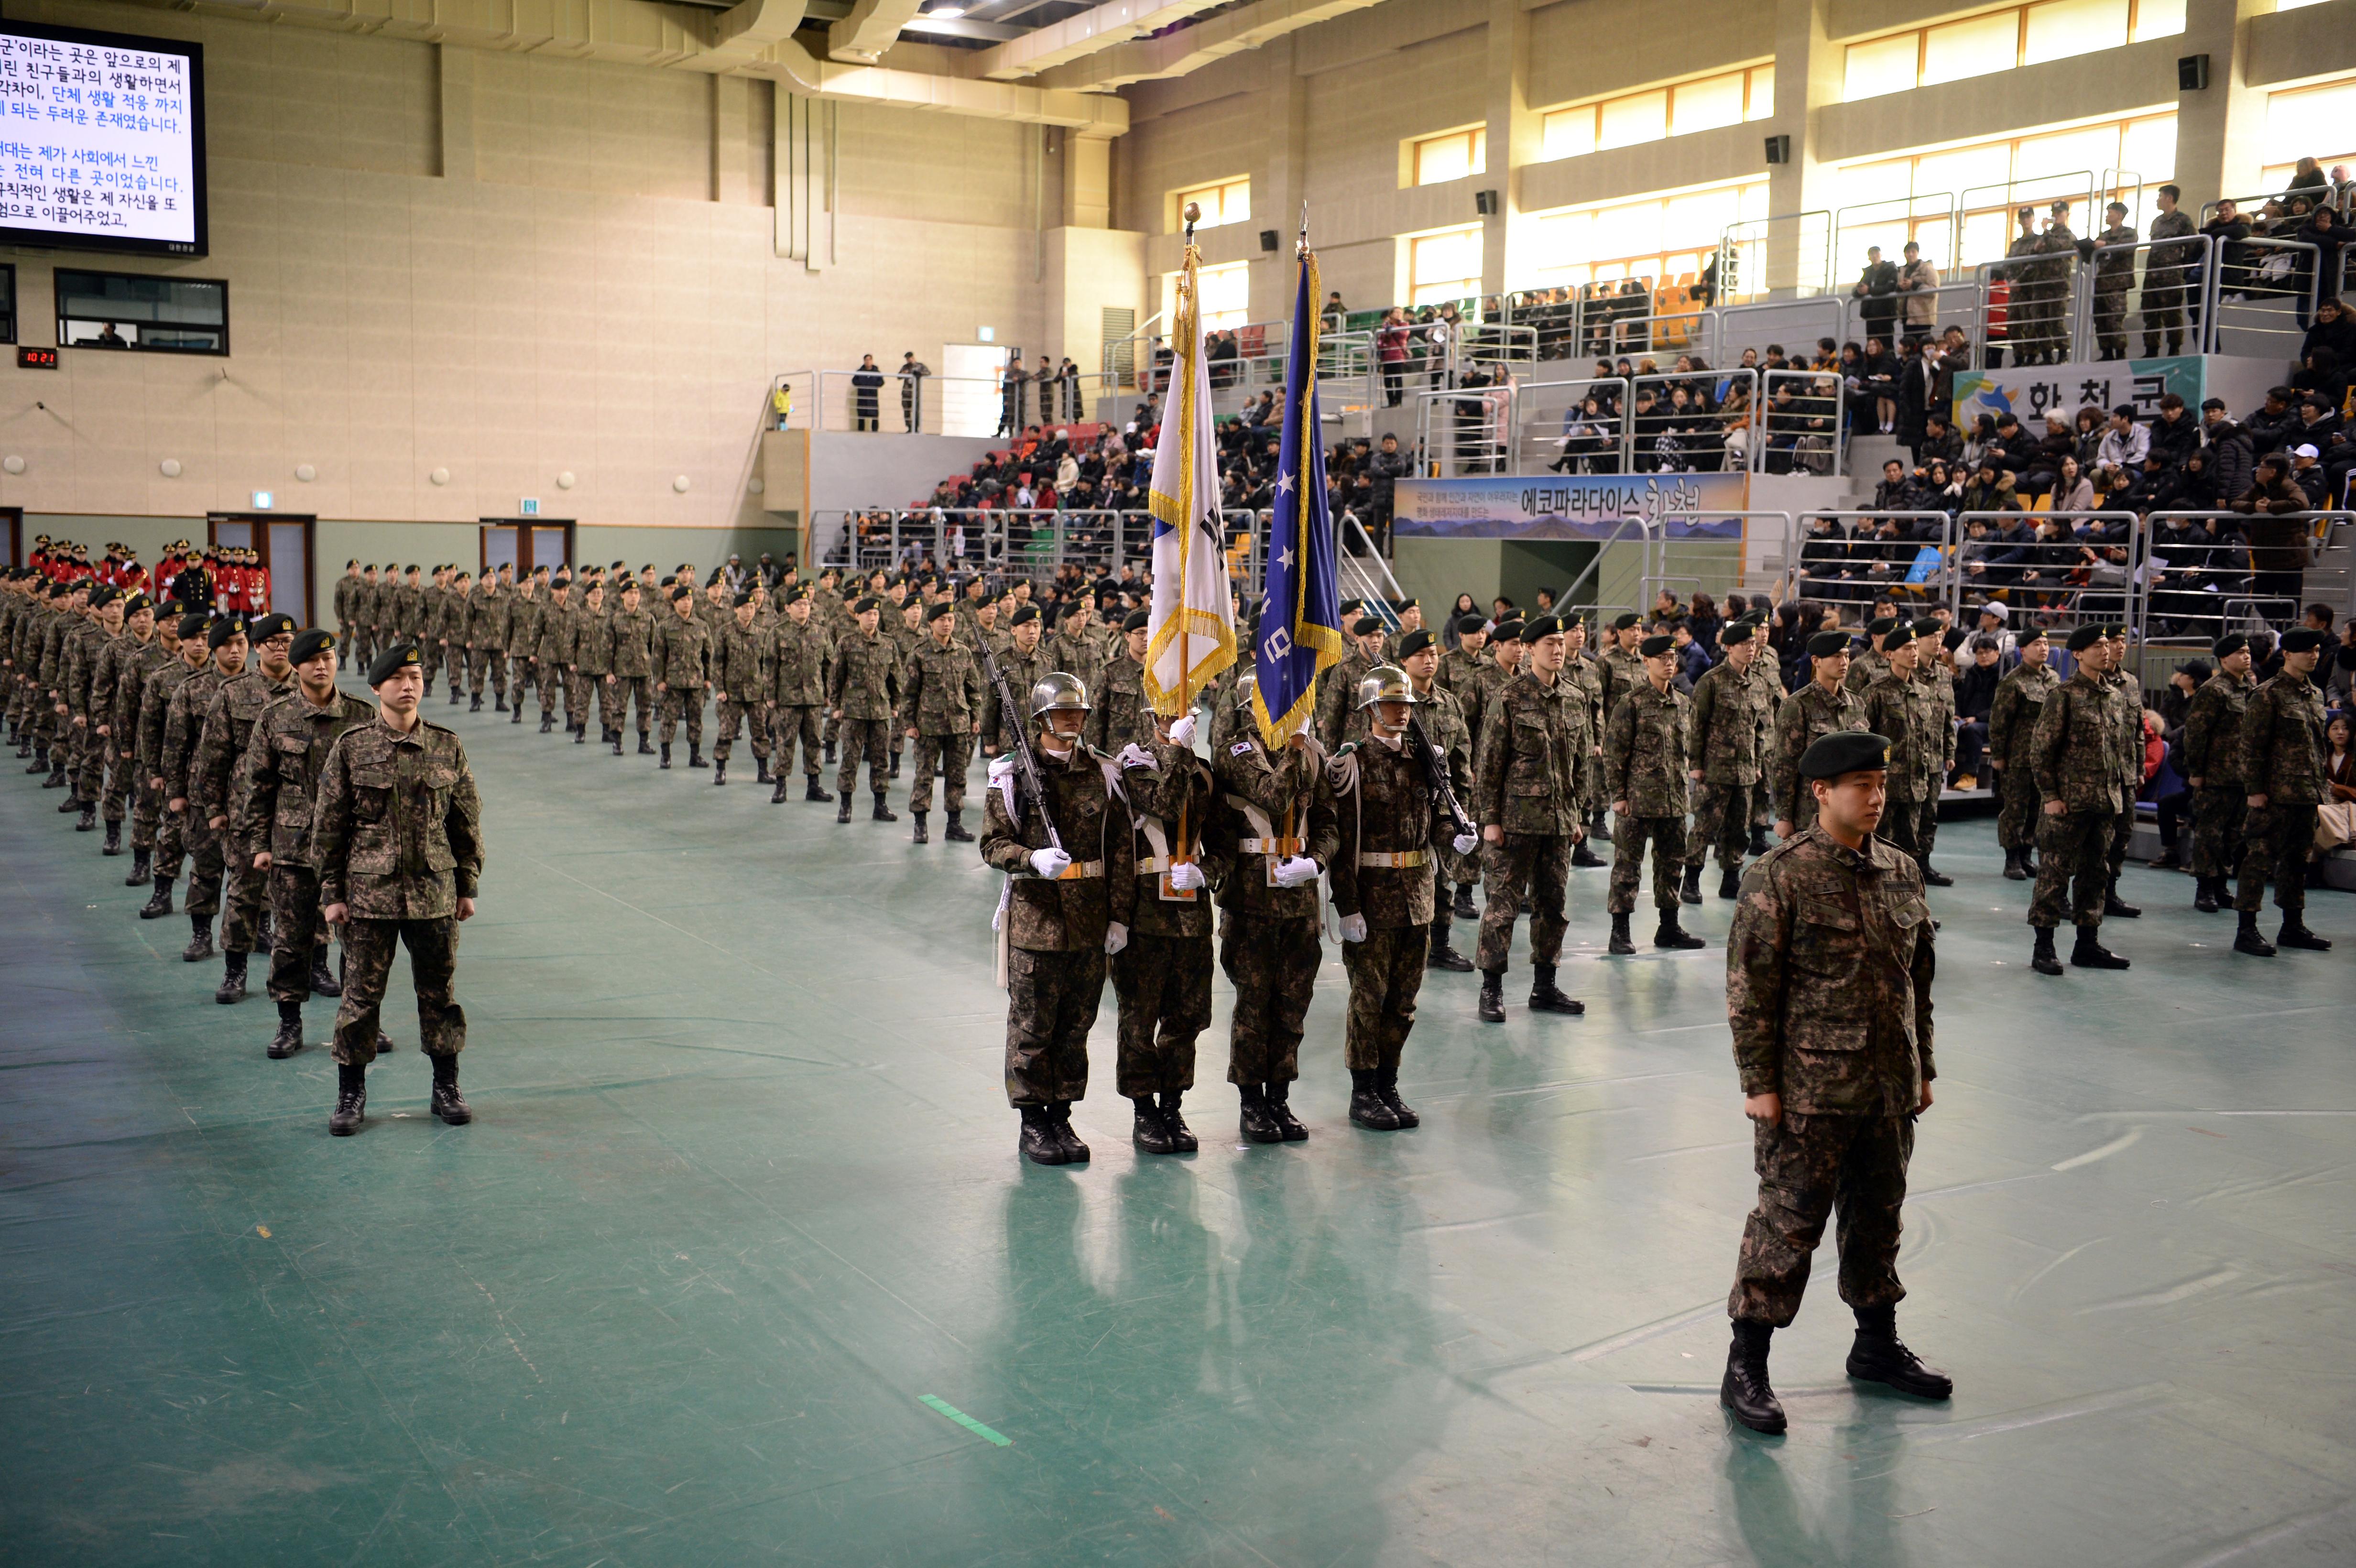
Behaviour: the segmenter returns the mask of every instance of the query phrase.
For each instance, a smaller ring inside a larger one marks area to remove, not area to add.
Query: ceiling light
[[[952,20],[962,17],[966,13],[965,6],[951,0],[945,4],[937,2],[924,5],[922,13],[927,19]]]

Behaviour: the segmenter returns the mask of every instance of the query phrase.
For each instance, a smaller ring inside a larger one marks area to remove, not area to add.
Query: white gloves
[[[1174,890],[1184,891],[1200,890],[1206,885],[1206,880],[1199,865],[1192,862],[1182,862],[1169,868],[1169,882]]]
[[[1477,848],[1479,841],[1477,835],[1470,833],[1457,835],[1451,841],[1454,851],[1461,856],[1470,856]]]
[[[1362,913],[1344,916],[1340,923],[1342,939],[1346,943],[1356,944],[1365,942],[1368,933],[1367,922]]]
[[[1119,923],[1109,923],[1104,941],[1104,951],[1108,956],[1116,955],[1125,948],[1128,941],[1128,931],[1126,926]]]
[[[1274,871],[1275,880],[1281,888],[1295,888],[1317,880],[1320,875],[1320,868],[1312,859],[1296,856],[1290,857],[1279,863]]]
[[[1131,742],[1123,748],[1116,760],[1123,770],[1134,768],[1151,768],[1154,761],[1152,755],[1137,743]]]
[[[1071,863],[1069,856],[1058,849],[1049,848],[1034,850],[1029,859],[1038,876],[1051,880],[1057,878]]]
[[[1196,721],[1194,716],[1190,712],[1179,717],[1172,725],[1170,734],[1171,744],[1182,748],[1191,747],[1196,734]]]

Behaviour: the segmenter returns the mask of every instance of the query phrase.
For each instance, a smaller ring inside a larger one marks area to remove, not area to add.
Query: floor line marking
[[[1012,1445],[1012,1440],[930,1393],[919,1396],[921,1403],[991,1443],[1001,1447]]]
[[[2139,1124],[2119,1137],[2096,1148],[2055,1163],[2050,1168],[2056,1172],[2064,1172],[2100,1161],[2120,1152],[2139,1141],[2146,1128]]]

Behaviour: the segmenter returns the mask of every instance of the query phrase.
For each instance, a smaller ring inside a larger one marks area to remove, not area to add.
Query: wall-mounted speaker
[[[1502,211],[1497,190],[1480,190],[1475,192],[1476,214],[1485,217]]]
[[[1265,252],[1272,252],[1278,250],[1280,237],[1278,231],[1270,229],[1258,231],[1259,248]]]
[[[1777,134],[1764,138],[1765,160],[1771,165],[1783,165],[1791,162],[1791,138],[1789,134]]]
[[[2201,54],[2179,58],[2177,64],[2179,91],[2206,91],[2210,81],[2210,55]]]

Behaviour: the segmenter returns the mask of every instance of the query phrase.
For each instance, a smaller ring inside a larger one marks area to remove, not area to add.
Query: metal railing
[[[2126,623],[2136,591],[2136,576],[2147,560],[2136,552],[2136,517],[2133,512],[2091,510],[2047,512],[1962,512],[1954,518],[1958,536],[1948,602],[1951,612],[1960,614],[1964,584],[1970,581],[1985,598],[2001,601],[2013,610],[2032,609],[2047,625],[2073,625],[2094,618]],[[1973,522],[2011,526],[2025,520],[2039,528],[2051,521],[2069,530],[2062,539],[1970,538]],[[2091,538],[2082,533],[2080,525],[2095,525]]]
[[[2215,510],[2155,510],[2136,525],[2140,558],[2148,559],[2149,571],[2137,573],[2136,600],[2128,618],[2144,641],[2207,644],[2229,630],[2286,625],[2295,621],[2307,599],[2304,571],[2320,561],[2335,528],[2356,522],[2356,512],[2331,508],[2255,519],[2249,514]],[[2243,527],[2254,520],[2299,524],[2299,542],[2252,547],[2240,537]],[[2295,571],[2269,556],[2267,569],[2259,569],[2260,550],[2294,551],[2300,564]]]
[[[1641,611],[1649,620],[1660,589],[1669,583],[1689,583],[1697,588],[1707,587],[1708,580],[1690,572],[1672,573],[1667,570],[1672,545],[1739,542],[1743,558],[1748,558],[1754,522],[1772,522],[1783,549],[1789,552],[1795,528],[1794,513],[1779,509],[1723,510],[1680,508],[1662,511],[1650,519],[1645,531],[1644,562],[1640,581]],[[1740,541],[1671,539],[1666,525],[1676,522],[1712,522],[1736,519],[1744,525]],[[1739,585],[1745,572],[1739,559],[1728,581]],[[1607,552],[1600,548],[1595,558],[1599,563]]]
[[[2043,253],[1978,263],[1974,276],[1982,296],[1982,328],[1975,338],[1992,351],[2000,347],[2015,366],[2066,363],[2073,357],[2074,294],[2082,271],[2076,251],[2064,253]]]
[[[1847,473],[1847,442],[1843,389],[1837,371],[1771,370],[1762,373],[1762,396],[1751,442],[1753,472],[1773,475],[1810,474],[1821,476],[1840,476]]]
[[[2255,236],[2241,240],[2224,240],[2218,251],[2217,265],[2209,271],[2202,317],[2204,345],[2208,352],[2295,357],[2319,296],[2319,248],[2310,242]]]
[[[1954,517],[1941,510],[1863,510],[1808,511],[1801,515],[1801,525],[1826,518],[1847,528],[1854,524],[1872,524],[1878,533],[1870,538],[1844,535],[1842,553],[1837,559],[1839,571],[1811,571],[1806,549],[1815,536],[1796,530],[1788,547],[1779,576],[1782,600],[1806,598],[1827,603],[1867,603],[1887,595],[1953,603],[1958,524]],[[1897,533],[1883,538],[1878,531],[1885,520],[1899,525]],[[1879,551],[1877,555],[1855,555],[1859,547]],[[1933,553],[1927,562],[1922,556],[1925,549]]]
[[[2213,219],[2225,203],[2232,202],[2242,215],[2261,215],[2268,203],[2280,203],[2286,210],[2298,201],[2307,203],[2310,211],[2317,206],[2330,206],[2340,218],[2356,217],[2356,186],[2335,187],[2328,184],[2319,187],[2307,187],[2248,196],[2221,197],[2203,204],[2200,213],[2202,225]]]

